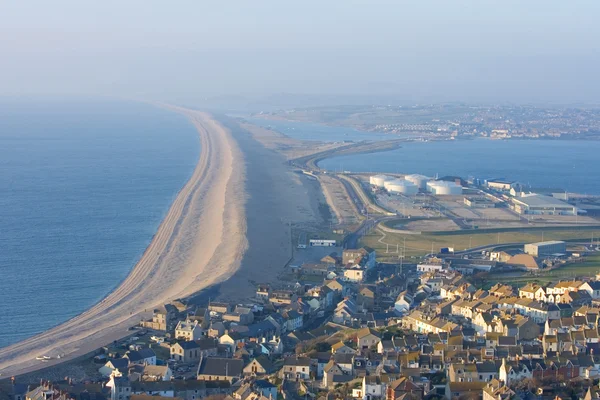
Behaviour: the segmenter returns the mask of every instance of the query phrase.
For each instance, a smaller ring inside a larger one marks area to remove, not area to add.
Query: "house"
[[[600,281],[591,281],[587,282],[584,282],[579,288],[580,291],[586,291],[591,297],[591,298],[595,300],[600,299]]]
[[[305,380],[310,378],[311,362],[310,358],[293,356],[285,359],[282,371],[283,375],[286,379],[290,379],[295,380],[301,379]]]
[[[293,291],[287,290],[277,290],[273,291],[272,290],[269,300],[272,303],[277,304],[288,305],[296,301],[298,297]]]
[[[171,370],[168,366],[146,365],[143,370],[140,380],[145,382],[168,381],[172,379],[173,375]]]
[[[324,263],[303,263],[300,268],[300,273],[306,275],[326,277],[329,271],[329,265]]]
[[[477,365],[472,363],[451,363],[448,369],[447,375],[449,382],[475,382],[480,381],[478,377]]]
[[[277,399],[278,390],[277,386],[273,385],[273,384],[266,380],[256,380],[253,385],[254,389],[262,396],[266,399]],[[261,398],[257,400],[262,400]]]
[[[123,358],[127,358],[131,364],[136,364],[145,365],[143,364],[152,365],[156,365],[156,355],[154,351],[150,348],[145,348],[135,351],[127,351]]]
[[[345,299],[338,303],[333,313],[333,322],[340,324],[343,324],[352,320],[357,313],[358,312],[357,307],[353,300],[349,299]]]
[[[254,320],[254,314],[251,308],[239,306],[235,307],[234,311],[223,314],[223,320],[226,321],[234,322],[238,324],[246,325],[251,324]]]
[[[359,249],[347,249],[342,252],[342,265],[354,264],[358,264],[363,265],[368,269],[375,267],[376,261],[376,252],[371,248],[367,247],[363,247]]]
[[[231,307],[229,303],[221,302],[210,302],[208,306],[209,311],[214,312],[220,314],[224,314],[230,312]]]
[[[129,363],[129,358],[119,358],[110,360],[103,366],[99,369],[99,373],[103,376],[107,377],[111,375],[115,371],[125,374],[127,371]]]
[[[336,364],[334,360],[330,360],[323,368],[323,373],[322,386],[328,388],[332,388],[336,382],[335,377],[341,376],[345,374],[341,367]]]
[[[178,311],[172,304],[166,304],[153,310],[153,316],[151,320],[142,322],[142,327],[153,329],[153,330],[164,331],[170,330],[172,325],[171,324],[175,319],[177,315]]]
[[[336,266],[340,261],[338,255],[337,257],[337,253],[334,252],[321,258],[320,262],[332,266]]]
[[[484,388],[482,392],[482,400],[509,400],[515,398],[516,394],[506,383],[501,380],[493,380],[487,384]]]
[[[197,380],[214,381],[228,381],[232,383],[240,379],[242,375],[244,364],[243,360],[237,359],[214,357],[202,357],[199,363],[197,374]]]
[[[244,334],[237,332],[228,332],[224,334],[218,339],[220,344],[229,346],[230,351],[233,352],[240,344],[245,343],[247,338]]]
[[[372,311],[375,306],[376,294],[376,290],[374,286],[362,286],[359,290],[357,296],[357,304],[363,308],[361,309],[368,311]]]
[[[198,362],[201,357],[214,356],[217,354],[217,341],[210,338],[205,338],[197,341],[180,341],[173,344],[170,349],[170,357],[183,363],[187,363]]]
[[[338,354],[336,353],[347,354],[354,354],[357,352],[356,351],[342,342],[341,341],[336,343],[331,346],[331,350],[332,354]]]
[[[269,285],[267,284],[262,284],[257,286],[256,295],[257,299],[261,300],[265,302],[269,299],[271,293],[271,289]]]
[[[262,355],[255,358],[243,368],[244,375],[260,376],[261,375],[271,374],[273,371],[273,365],[271,361],[265,356]]]
[[[130,382],[128,378],[123,376],[110,375],[109,382],[105,385],[110,388],[111,393],[110,400],[129,400],[132,394],[132,387]]]
[[[344,270],[344,280],[350,282],[359,283],[364,281],[365,277],[366,269],[357,265],[350,268]]]
[[[199,345],[194,341],[189,341],[180,341],[173,344],[170,348],[170,356],[171,358],[184,363],[189,363],[194,362],[199,360],[201,355],[199,351]]]
[[[402,291],[398,296],[394,304],[394,308],[397,312],[402,313],[409,311],[409,310],[413,303],[413,296],[406,291]]]
[[[191,341],[200,339],[203,335],[203,331],[198,321],[192,321],[188,319],[184,321],[179,321],[175,330],[175,338],[179,340],[186,340]]]
[[[356,335],[357,345],[358,349],[368,349],[373,347],[377,347],[377,346],[381,341],[379,334],[370,328],[363,328],[358,331]]]
[[[284,319],[285,323],[286,331],[288,332],[292,332],[299,329],[303,326],[303,318],[302,314],[298,313],[297,311],[291,310],[286,310],[281,313]]]
[[[406,395],[406,398],[417,399],[422,399],[424,395],[423,388],[412,382],[408,377],[404,376],[391,382],[387,385],[386,392],[386,400],[394,400]]]
[[[374,375],[372,376],[364,376],[362,380],[362,385],[361,389],[362,393],[362,399],[369,400],[379,398],[383,398],[386,394],[386,390],[389,379],[385,376],[378,376]]]
[[[482,394],[483,389],[486,387],[486,382],[453,382],[449,381],[446,383],[445,394],[446,399],[479,398]]]

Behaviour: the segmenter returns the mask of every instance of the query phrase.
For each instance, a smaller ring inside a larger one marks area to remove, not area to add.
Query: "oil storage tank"
[[[397,194],[414,195],[418,193],[418,187],[413,183],[405,180],[399,179],[390,181],[386,181],[384,185],[385,188],[388,192]]]
[[[418,189],[425,190],[427,189],[427,184],[431,179],[431,178],[418,174],[413,174],[411,175],[407,175],[405,176],[405,180],[410,182],[417,186]]]
[[[427,190],[435,195],[458,195],[462,194],[462,186],[459,185],[453,182],[443,181],[431,181],[427,183]]]
[[[394,180],[395,179],[386,175],[375,175],[370,177],[370,183],[371,185],[383,188],[385,187],[385,182]]]

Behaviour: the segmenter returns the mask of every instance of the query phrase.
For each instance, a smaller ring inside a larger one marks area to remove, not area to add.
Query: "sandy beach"
[[[246,209],[248,248],[243,257],[240,267],[233,276],[220,285],[218,298],[227,301],[245,300],[255,295],[255,283],[271,283],[277,281],[279,275],[285,271],[285,267],[292,256],[293,241],[291,235],[292,225],[322,223],[319,206],[325,202],[319,183],[293,171],[288,165],[286,157],[279,149],[269,147],[244,125],[232,118],[217,116],[219,122],[226,127],[243,152],[246,175],[245,188],[247,194]]]
[[[190,295],[209,286],[230,278],[238,269],[248,245],[246,237],[246,196],[244,188],[245,174],[244,156],[229,131],[207,114],[182,108],[168,107],[174,111],[186,115],[197,129],[200,138],[201,152],[198,163],[191,177],[176,198],[146,251],[125,280],[102,301],[80,315],[50,330],[0,350],[0,373],[5,377],[44,368],[83,355],[126,335],[128,327],[136,324],[154,307],[174,299]],[[45,363],[35,360],[36,356],[47,355],[54,358]]]

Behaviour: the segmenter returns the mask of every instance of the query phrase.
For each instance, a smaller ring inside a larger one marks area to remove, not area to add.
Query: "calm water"
[[[0,100],[0,277],[0,347],[38,333],[82,312],[101,299],[123,280],[144,251],[177,193],[190,176],[198,157],[198,140],[193,126],[182,116],[146,105],[98,101],[56,102],[14,101]]]
[[[321,161],[320,167],[331,170],[367,171],[382,172],[416,173],[432,176],[457,175],[466,178],[470,176],[484,179],[495,178],[504,178],[521,182],[536,187],[557,188],[574,192],[600,195],[600,179],[598,171],[600,164],[600,141],[532,140],[499,141],[483,139],[476,140],[433,142],[418,142],[408,143],[399,149],[375,154],[361,154],[335,157]]]

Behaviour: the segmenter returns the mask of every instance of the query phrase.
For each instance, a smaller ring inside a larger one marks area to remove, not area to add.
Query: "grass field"
[[[580,229],[568,230],[554,230],[550,228],[537,230],[528,230],[493,233],[481,233],[442,235],[430,234],[412,235],[384,232],[378,229],[374,229],[367,235],[362,238],[361,243],[377,250],[378,257],[387,258],[397,257],[396,248],[401,255],[405,245],[406,249],[406,257],[417,256],[422,256],[432,251],[432,246],[435,253],[444,247],[452,247],[457,251],[484,245],[498,244],[519,242],[530,243],[546,240],[557,240],[590,239],[592,235],[596,238],[600,237],[600,229],[596,231]]]
[[[490,274],[486,275],[484,281],[480,282],[476,285],[486,289],[497,283],[504,283],[519,287],[523,286],[529,282],[544,285],[554,281],[570,279],[574,279],[578,277],[585,277],[594,276],[600,272],[600,254],[593,254],[581,262],[564,265],[548,271],[542,271],[535,273],[523,272],[519,274],[513,273],[508,273]]]

